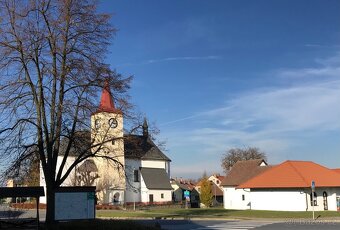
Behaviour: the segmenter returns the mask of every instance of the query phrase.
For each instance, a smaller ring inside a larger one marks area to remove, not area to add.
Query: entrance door
[[[149,202],[152,203],[153,203],[153,194],[149,194]]]

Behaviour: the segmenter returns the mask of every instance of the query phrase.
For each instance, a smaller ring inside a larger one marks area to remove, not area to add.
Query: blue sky
[[[161,132],[159,139],[167,142],[167,154],[172,160],[172,177],[198,178],[205,171],[209,174],[215,172],[222,172],[220,165],[222,155],[229,148],[250,146],[259,148],[267,153],[269,164],[276,164],[288,159],[293,160],[311,160],[331,168],[340,167],[340,1],[324,0],[275,1],[215,0],[206,1],[200,0],[119,0],[115,1],[103,1],[100,6],[101,11],[113,13],[112,22],[118,31],[110,49],[110,54],[107,58],[108,63],[119,72],[126,75],[135,75],[130,93],[132,101],[151,121],[156,123]]]

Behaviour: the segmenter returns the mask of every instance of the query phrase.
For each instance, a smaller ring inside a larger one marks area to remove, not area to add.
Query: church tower
[[[98,168],[98,174],[99,178],[96,183],[97,189],[100,191],[98,195],[99,200],[104,203],[120,202],[124,202],[125,180],[124,166],[125,168],[124,151],[123,126],[123,115],[121,111],[115,108],[114,102],[110,90],[108,82],[105,82],[103,89],[99,106],[96,112],[91,115],[91,137],[93,144],[92,152],[98,155],[107,157],[107,159],[103,158],[93,158]],[[108,160],[110,158],[116,161]]]

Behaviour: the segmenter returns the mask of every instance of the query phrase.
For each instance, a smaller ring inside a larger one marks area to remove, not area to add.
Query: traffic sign
[[[311,188],[314,193],[315,190],[315,181],[313,179],[311,182]]]
[[[185,190],[184,193],[184,197],[186,198],[190,197],[190,192],[187,190]]]

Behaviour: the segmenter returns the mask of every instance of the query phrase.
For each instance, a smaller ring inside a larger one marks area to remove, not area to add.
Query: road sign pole
[[[313,220],[315,220],[314,207],[314,193],[312,190],[312,208],[313,216]]]
[[[314,221],[315,219],[314,206],[315,202],[314,204],[314,199],[315,185],[315,181],[313,180],[311,181],[311,185],[312,195],[311,193],[312,197],[312,203],[311,201],[312,206],[313,218]]]

